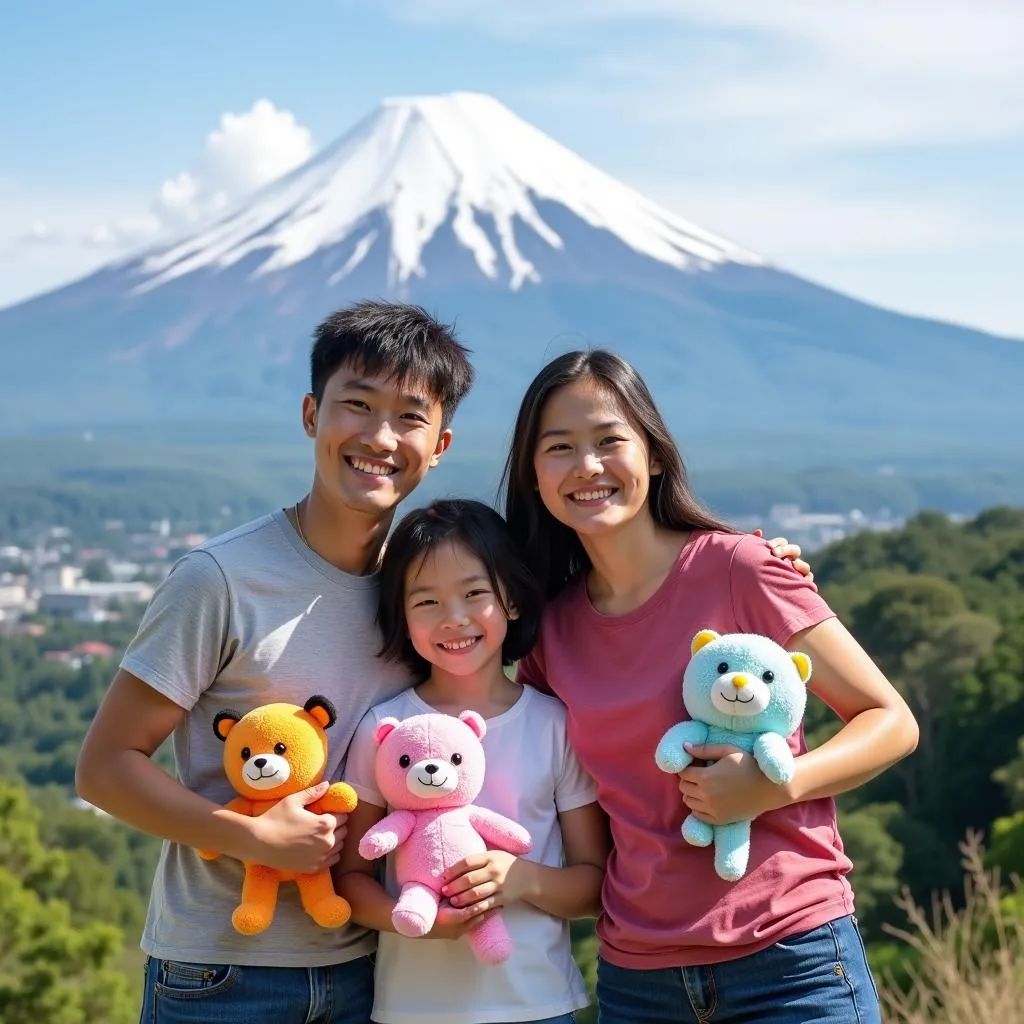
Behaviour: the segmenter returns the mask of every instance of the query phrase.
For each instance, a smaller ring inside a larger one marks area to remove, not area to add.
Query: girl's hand
[[[477,927],[494,914],[496,910],[481,910],[476,907],[460,908],[450,907],[444,901],[439,905],[435,924],[426,937],[438,939],[458,940]]]
[[[726,744],[687,744],[683,746],[698,761],[713,761],[707,766],[690,765],[679,774],[679,787],[685,805],[699,819],[713,825],[753,818],[764,812],[786,806],[790,801],[786,786],[774,784],[762,773],[753,756],[737,747]]]
[[[445,871],[441,893],[457,908],[472,908],[479,912],[509,905],[523,899],[536,889],[532,863],[501,850],[489,850],[483,853],[472,855]]]
[[[806,576],[808,580],[813,580],[813,573],[809,564],[800,557],[802,550],[799,545],[790,543],[786,538],[778,537],[765,542],[775,556],[781,558],[790,560],[797,571]],[[753,531],[754,536],[763,537],[763,531],[759,528]]]

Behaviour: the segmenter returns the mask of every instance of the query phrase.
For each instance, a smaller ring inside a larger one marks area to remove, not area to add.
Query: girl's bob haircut
[[[409,639],[405,607],[406,572],[417,560],[447,542],[462,546],[483,564],[508,623],[507,635],[502,647],[503,664],[510,665],[530,652],[536,640],[543,602],[539,585],[520,554],[504,519],[494,510],[482,502],[466,499],[444,499],[411,511],[398,524],[386,546],[381,566],[377,623],[384,639],[379,654],[388,660],[408,664],[419,681],[426,679],[431,672],[431,664],[417,652]],[[517,618],[510,618],[513,608]]]

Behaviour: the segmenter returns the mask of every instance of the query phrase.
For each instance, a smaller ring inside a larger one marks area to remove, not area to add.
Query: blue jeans
[[[620,968],[600,959],[596,989],[599,1024],[881,1024],[880,1007],[855,918],[847,916],[807,932],[790,936],[763,950],[741,958],[709,966],[641,970]]]
[[[258,967],[193,963],[147,958],[145,974],[145,989],[140,1024],[317,1024],[369,1024],[373,1000],[373,956],[363,956],[343,964],[310,968]]]

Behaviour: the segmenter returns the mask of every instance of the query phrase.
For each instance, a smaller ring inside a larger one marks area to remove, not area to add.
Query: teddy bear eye
[[[411,757],[407,754],[402,754],[399,759],[399,763],[400,767],[405,768],[409,767],[411,763]]]
[[[761,678],[766,683],[772,683],[775,678],[774,672],[770,670],[765,670],[767,671],[763,672]]]
[[[284,755],[287,749],[286,744],[278,742],[274,747],[274,753],[278,755]]]
[[[729,671],[729,667],[728,663],[723,661],[717,665],[717,670],[720,675],[725,673]]]
[[[458,753],[451,754],[450,760],[452,764],[457,766],[462,764],[463,759],[462,755]]]
[[[240,752],[242,760],[248,760],[251,755],[251,751],[249,747],[243,747]]]

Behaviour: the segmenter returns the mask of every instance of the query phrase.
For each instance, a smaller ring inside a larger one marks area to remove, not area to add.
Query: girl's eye
[[[485,595],[490,592],[485,589],[481,588],[468,592],[466,596],[470,598],[478,596]]]
[[[605,445],[617,443],[624,441],[625,439],[620,437],[614,436],[609,436],[601,440],[600,444]]]
[[[549,452],[563,451],[568,450],[569,445],[562,443],[557,443],[548,447],[545,451],[551,453]]]
[[[277,743],[274,747],[274,753],[279,756],[284,755],[287,749],[286,745],[283,743]]]
[[[404,768],[408,768],[411,763],[411,757],[407,754],[402,754],[399,759],[399,763],[400,767]]]
[[[247,747],[243,747],[240,752],[241,758],[246,761],[250,758],[251,754],[251,750]]]
[[[723,661],[717,666],[717,670],[720,675],[724,674],[729,671],[729,667],[728,663]]]
[[[417,602],[412,606],[416,608],[432,606],[437,603],[432,599],[424,599]]]

